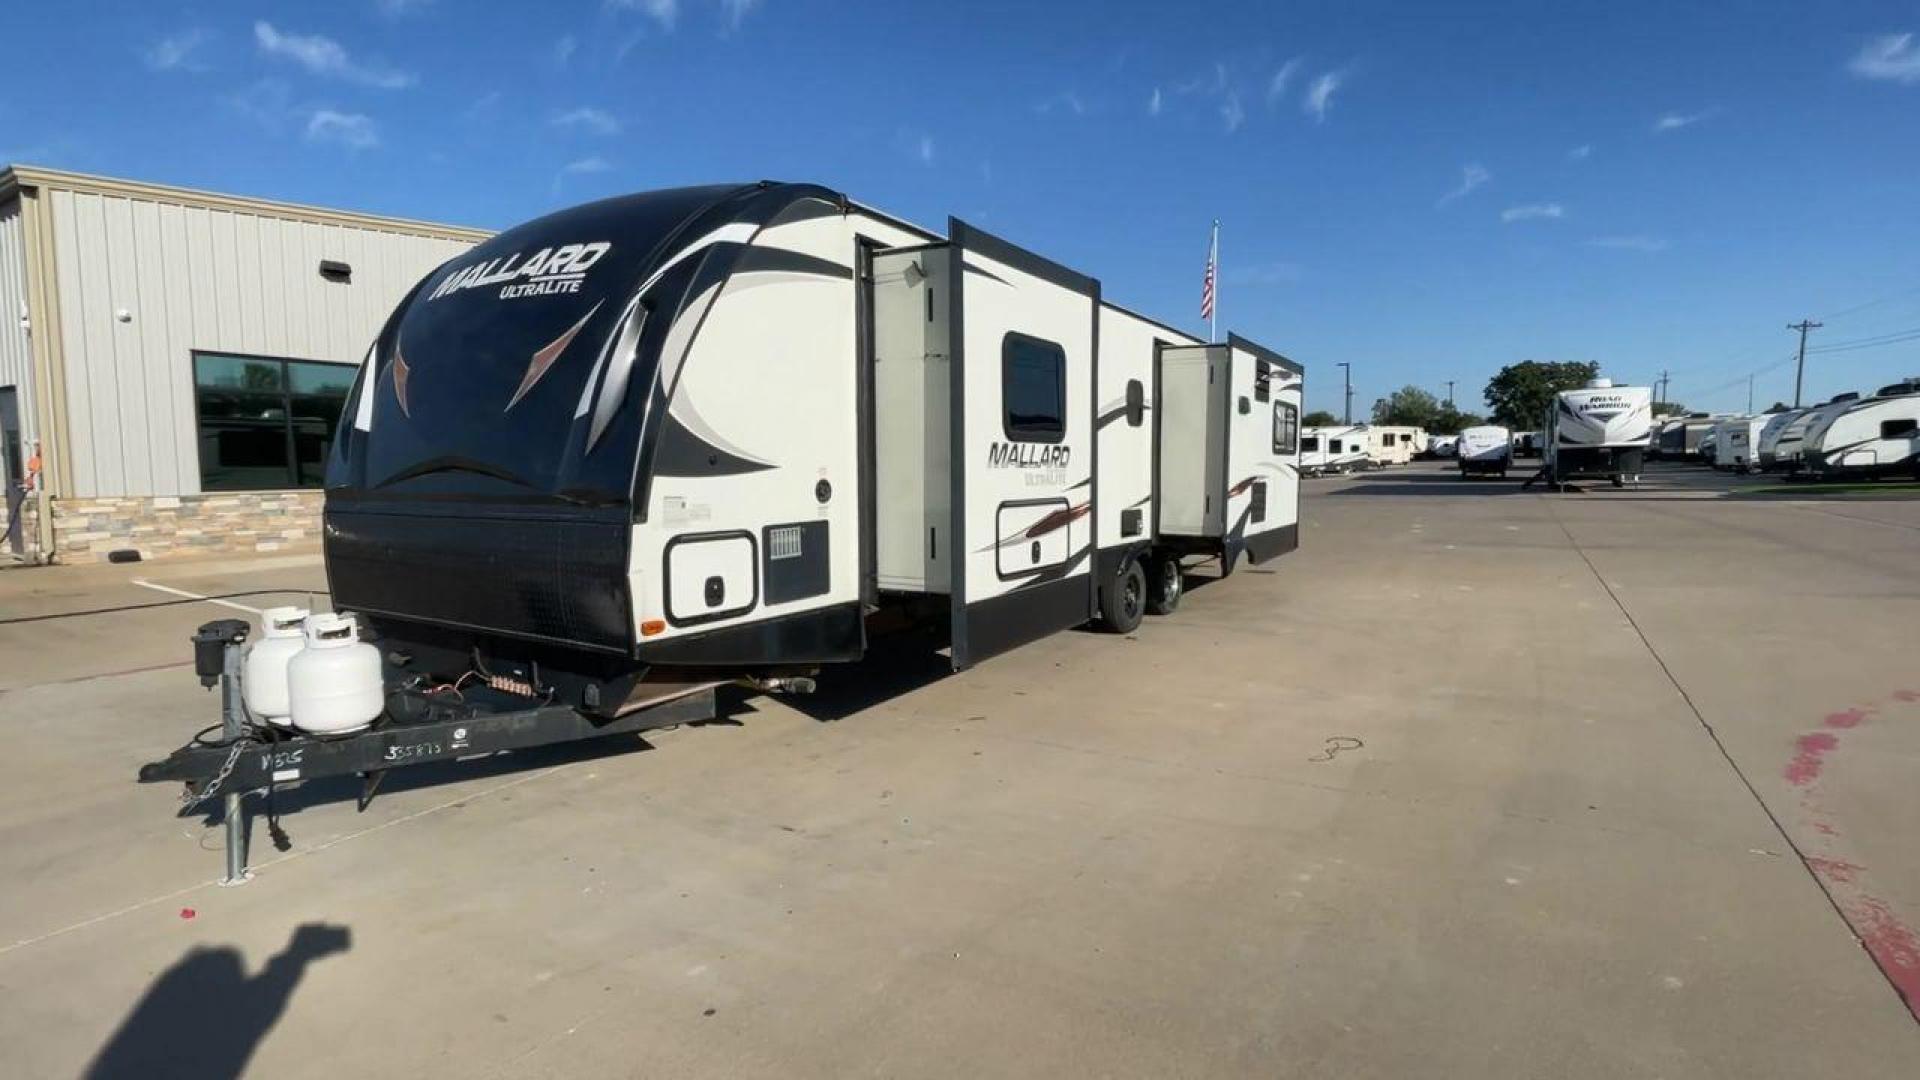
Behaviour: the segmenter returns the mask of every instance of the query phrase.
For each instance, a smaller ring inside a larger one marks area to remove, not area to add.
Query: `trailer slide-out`
[[[576,206],[506,231],[427,274],[386,321],[347,400],[326,472],[323,547],[334,606],[355,613],[386,656],[390,710],[369,732],[301,751],[365,774],[420,759],[404,731],[428,713],[469,732],[468,748],[439,739],[444,755],[465,756],[474,733],[511,730],[526,738],[647,726],[647,715],[696,713],[718,682],[795,689],[822,666],[862,658],[873,635],[904,624],[933,630],[958,670],[1056,631],[1088,623],[1122,633],[1178,606],[1187,565],[1210,557],[1223,573],[1291,551],[1298,543],[1300,364],[1236,335],[1212,344],[1107,302],[1097,280],[952,218],[943,237],[809,184],[762,183],[660,190]],[[187,748],[142,773],[203,790],[238,745],[228,785],[258,786],[248,755],[266,752],[265,734],[244,721],[234,738]],[[447,699],[456,685],[474,712],[449,718]]]

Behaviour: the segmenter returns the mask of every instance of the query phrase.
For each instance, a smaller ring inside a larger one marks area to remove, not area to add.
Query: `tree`
[[[1324,410],[1316,410],[1306,414],[1302,420],[1302,425],[1309,427],[1321,427],[1332,426],[1338,423],[1338,418],[1331,412]]]
[[[1431,428],[1440,409],[1440,402],[1433,394],[1416,386],[1409,385],[1374,403],[1372,422],[1379,424]]]
[[[1482,424],[1485,420],[1477,414],[1461,412],[1452,403],[1442,402],[1438,407],[1436,414],[1428,429],[1430,434],[1457,435],[1465,428]]]
[[[1528,360],[1505,366],[1487,384],[1484,395],[1496,423],[1518,430],[1535,430],[1544,423],[1545,414],[1558,392],[1579,388],[1598,375],[1598,363],[1577,361],[1545,362]]]
[[[1772,415],[1784,412],[1790,411],[1792,408],[1783,402],[1777,401],[1765,411],[1765,415]]]
[[[1676,402],[1667,402],[1655,401],[1650,408],[1653,416],[1685,416],[1689,412],[1684,404]]]

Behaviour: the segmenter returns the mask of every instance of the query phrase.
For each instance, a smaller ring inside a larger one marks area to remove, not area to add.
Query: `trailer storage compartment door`
[[[952,658],[956,669],[1091,618],[1095,604],[1092,562],[1094,362],[1098,283],[955,220],[951,224],[953,341]]]
[[[1299,423],[1303,378],[1301,367],[1283,356],[1231,334],[1228,349],[1231,355],[1228,401],[1230,436],[1228,440],[1226,512],[1228,527],[1223,546],[1223,569],[1230,571],[1242,551],[1256,564],[1298,547]]]

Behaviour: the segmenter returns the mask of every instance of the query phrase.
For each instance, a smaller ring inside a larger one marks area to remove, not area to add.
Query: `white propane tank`
[[[249,713],[274,725],[291,727],[287,675],[289,661],[305,647],[305,623],[309,616],[308,609],[286,606],[269,608],[261,612],[262,635],[248,646],[243,663],[243,698]]]
[[[305,646],[288,664],[288,686],[293,726],[312,734],[342,734],[366,728],[382,713],[385,704],[380,652],[375,646],[359,641],[358,623],[352,616],[321,612],[306,619]]]

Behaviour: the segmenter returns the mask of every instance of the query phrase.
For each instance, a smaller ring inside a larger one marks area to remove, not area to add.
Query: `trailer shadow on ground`
[[[293,932],[285,948],[267,960],[257,973],[248,975],[244,956],[236,947],[195,945],[153,982],[90,1063],[84,1075],[88,1080],[123,1080],[138,1077],[193,1077],[199,1080],[226,1080],[242,1076],[259,1045],[279,1021],[311,963],[351,949],[352,933],[346,926],[307,922]]]
[[[817,722],[831,722],[841,720],[952,676],[951,658],[939,651],[940,643],[927,636],[915,634],[893,639],[875,639],[863,660],[823,670],[812,693],[783,696],[783,702]]]
[[[1335,496],[1459,496],[1482,497],[1490,495],[1519,494],[1525,481],[1538,470],[1533,467],[1516,470],[1504,478],[1470,477],[1454,472],[1378,474],[1357,477],[1349,484],[1326,493]]]

